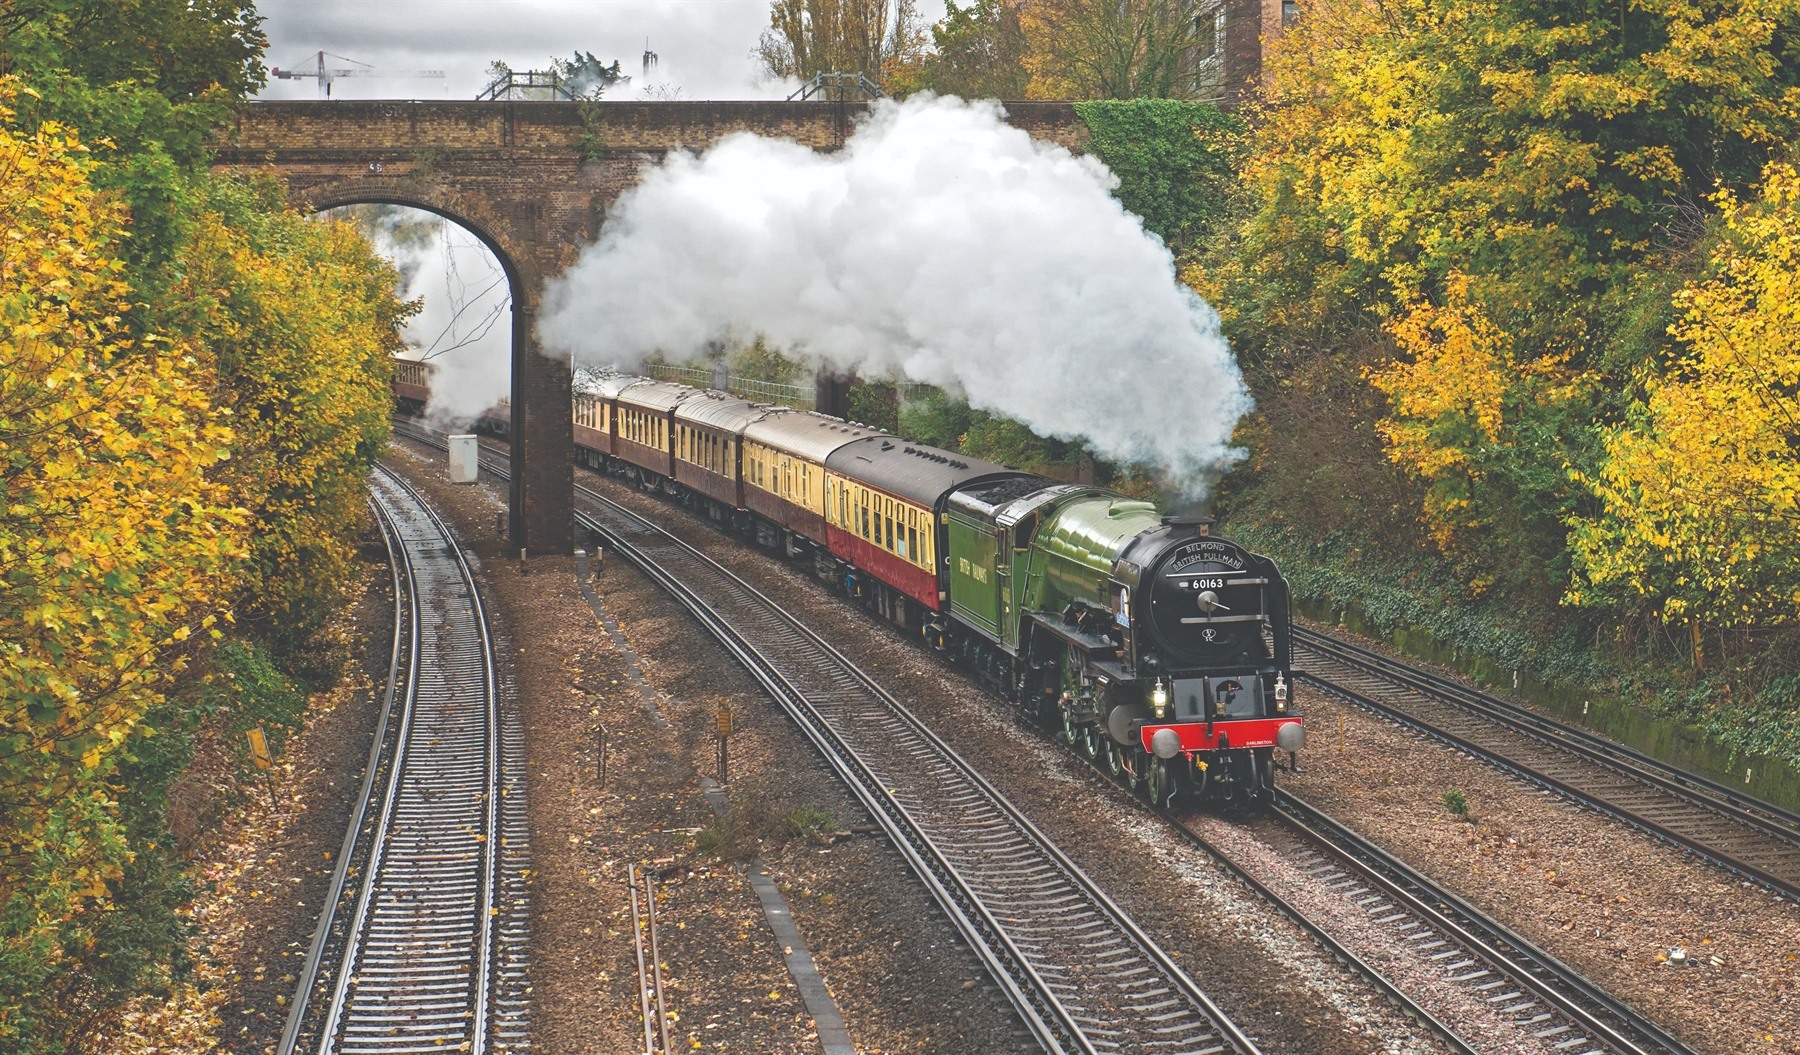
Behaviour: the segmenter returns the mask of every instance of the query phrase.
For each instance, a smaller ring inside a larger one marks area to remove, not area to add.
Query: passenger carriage
[[[609,391],[608,382],[613,382],[614,378],[598,378],[585,374],[577,376],[574,382],[573,407],[573,438],[578,462],[601,469],[612,452],[611,434],[612,400],[620,386],[612,383]]]
[[[417,414],[423,411],[430,398],[433,367],[426,361],[394,358],[393,390],[396,402],[402,413]]]
[[[924,628],[928,616],[941,610],[949,600],[949,566],[939,556],[948,553],[944,516],[950,496],[958,488],[984,481],[1032,477],[1001,465],[911,443],[895,437],[880,435],[843,445],[826,457],[825,497],[828,546],[833,555],[859,569],[869,578],[851,583],[853,595],[870,599],[878,613],[903,626]]]
[[[714,520],[722,520],[744,508],[741,465],[741,437],[745,426],[770,412],[770,407],[708,389],[686,399],[673,409],[673,453],[674,479],[685,490],[692,504],[703,506]]]
[[[591,432],[585,434],[592,446],[583,443],[584,433],[580,428],[576,428],[576,443],[585,450],[584,462],[596,468],[607,468],[619,454],[617,438],[617,398],[626,388],[651,382],[643,377],[607,374],[596,376],[584,376],[581,389],[576,398],[576,411],[578,424],[582,413],[582,402],[587,400],[587,417]]]
[[[661,487],[674,493],[675,460],[672,451],[673,411],[682,403],[699,395],[700,390],[668,382],[646,380],[623,388],[613,402],[615,457],[635,468],[634,476],[647,488]]]
[[[828,549],[825,515],[826,458],[845,444],[879,435],[878,430],[829,417],[772,407],[770,413],[746,425],[743,436],[744,506],[758,517],[759,542],[767,546],[780,545],[789,557],[802,556],[809,542],[822,552]]]

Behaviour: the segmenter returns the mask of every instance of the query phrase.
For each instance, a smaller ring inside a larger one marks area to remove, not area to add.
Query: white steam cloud
[[[406,322],[403,333],[409,358],[426,359],[435,369],[427,417],[435,426],[455,430],[466,428],[510,391],[512,342],[509,286],[502,268],[489,249],[464,228],[422,210],[393,206],[354,206],[344,210],[362,227],[379,253],[392,261],[401,274],[399,297],[421,300],[421,311]]]
[[[997,104],[918,96],[903,103],[880,102],[839,153],[822,154],[792,142],[740,134],[699,155],[673,154],[613,206],[599,240],[548,289],[539,333],[549,355],[575,354],[582,363],[630,368],[654,351],[676,360],[701,355],[711,343],[760,333],[785,353],[871,378],[898,376],[962,392],[973,406],[1020,420],[1041,435],[1087,439],[1102,457],[1158,466],[1171,486],[1196,498],[1237,455],[1229,437],[1251,402],[1210,307],[1177,280],[1171,253],[1110,195],[1117,180],[1104,166],[1007,125]]]

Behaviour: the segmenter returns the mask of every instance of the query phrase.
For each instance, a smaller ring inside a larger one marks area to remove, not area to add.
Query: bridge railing
[[[747,399],[784,405],[806,410],[815,409],[816,391],[810,386],[770,381],[737,375],[724,374],[723,390]],[[645,372],[654,378],[705,388],[720,389],[720,373],[711,367],[682,364],[654,363],[646,365]]]

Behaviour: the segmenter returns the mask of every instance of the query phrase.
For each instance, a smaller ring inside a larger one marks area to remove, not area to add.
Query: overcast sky
[[[270,42],[264,61],[272,68],[314,71],[319,50],[390,72],[443,71],[443,79],[361,76],[333,81],[333,98],[471,99],[488,83],[487,66],[498,58],[516,70],[547,69],[550,58],[587,50],[606,62],[618,59],[633,83],[608,94],[609,100],[643,99],[646,82],[642,59],[646,46],[660,57],[647,83],[678,86],[683,99],[784,98],[793,86],[760,79],[749,53],[768,22],[769,0],[255,0]],[[317,99],[317,78],[286,80],[271,77],[261,99]],[[921,4],[929,18],[941,17],[942,3]],[[327,56],[329,68],[354,68],[354,64]]]

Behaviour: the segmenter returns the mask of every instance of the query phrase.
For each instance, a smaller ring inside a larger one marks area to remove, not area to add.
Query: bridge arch
[[[394,205],[438,215],[470,232],[496,258],[507,280],[511,311],[510,356],[513,423],[510,433],[508,539],[525,552],[568,552],[572,534],[573,441],[567,366],[557,372],[539,353],[533,325],[544,278],[528,244],[489,201],[432,178],[384,175],[378,162],[367,171],[297,188],[290,183],[288,197],[295,208],[313,212],[354,205]],[[521,391],[551,388],[546,398],[527,401]],[[526,418],[535,426],[527,433]]]
[[[386,205],[406,207],[437,215],[469,231],[493,254],[505,274],[514,303],[532,303],[526,298],[539,284],[525,247],[516,245],[503,220],[484,202],[460,193],[457,188],[426,180],[372,175],[345,178],[290,191],[289,202],[302,211],[319,212],[355,205]]]
[[[596,235],[606,208],[638,180],[646,164],[677,150],[702,150],[733,134],[748,131],[789,139],[825,151],[840,148],[866,104],[843,102],[324,102],[244,103],[216,145],[214,169],[271,173],[286,180],[290,202],[313,210],[358,203],[406,205],[439,214],[467,228],[492,249],[506,271],[513,296],[512,466],[509,534],[513,545],[534,553],[567,553],[574,540],[570,364],[539,355],[534,322],[546,282],[571,264]],[[1067,102],[1005,103],[1008,121],[1035,136],[1079,151],[1088,141],[1087,128]]]

